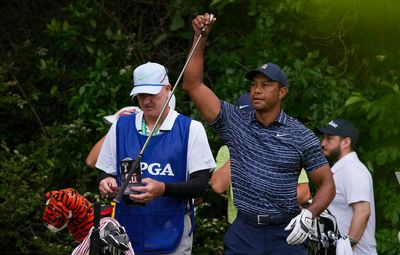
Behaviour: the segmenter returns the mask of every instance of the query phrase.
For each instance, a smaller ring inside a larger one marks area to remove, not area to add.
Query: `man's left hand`
[[[311,228],[312,224],[312,212],[306,209],[302,209],[301,213],[290,221],[290,222],[285,229],[285,230],[289,230],[293,229],[289,236],[286,238],[288,244],[295,245],[303,243],[308,237],[308,234]]]
[[[135,186],[131,187],[131,190],[137,192],[137,194],[130,194],[129,197],[133,200],[141,203],[145,203],[150,201],[157,197],[162,196],[165,190],[165,187],[164,183],[154,180],[150,178],[146,178],[142,180],[143,186]]]

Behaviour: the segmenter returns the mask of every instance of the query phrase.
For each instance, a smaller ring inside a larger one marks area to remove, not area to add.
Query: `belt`
[[[257,215],[249,214],[239,211],[238,210],[237,217],[240,221],[241,221],[250,225],[260,226],[275,225],[288,224],[291,220],[293,218],[298,215],[297,213],[293,214],[273,215]]]

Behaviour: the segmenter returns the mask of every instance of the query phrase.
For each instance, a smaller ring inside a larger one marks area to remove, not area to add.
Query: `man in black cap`
[[[354,149],[358,139],[358,130],[350,121],[342,119],[334,119],[324,126],[316,129],[316,132],[323,134],[321,145],[325,156],[332,165],[331,171],[332,171],[336,187],[336,196],[328,208],[331,213],[336,217],[339,229],[342,236],[348,236],[355,255],[372,255],[377,254],[375,236],[375,215],[373,185],[371,174],[365,166],[359,159]]]
[[[280,107],[288,91],[288,77],[276,64],[267,63],[254,70],[247,73],[245,77],[250,81],[250,99],[254,111],[249,114],[243,114],[243,110],[219,99],[203,82],[203,72],[204,52],[209,31],[215,19],[207,13],[193,18],[192,25],[195,33],[193,44],[196,48],[185,70],[183,87],[187,92],[206,121],[211,124],[229,148],[234,204],[238,211],[237,217],[224,235],[224,254],[250,254],[254,255],[285,254],[308,254],[303,243],[307,239],[312,220],[326,208],[333,198],[335,189],[333,180],[328,163],[324,157],[318,139],[312,131],[308,129],[297,120],[287,115]],[[300,210],[297,202],[297,180],[303,166],[310,179],[319,187],[309,208]]]

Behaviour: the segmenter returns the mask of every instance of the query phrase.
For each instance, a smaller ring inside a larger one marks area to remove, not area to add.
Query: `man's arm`
[[[192,26],[195,33],[191,52],[201,34],[201,37],[184,72],[183,81],[183,89],[187,92],[205,120],[210,123],[216,119],[220,111],[220,102],[217,96],[203,82],[204,53],[206,45],[207,38],[211,28],[212,24],[216,19],[210,20],[210,15],[206,13],[203,15],[198,15],[192,22]],[[204,31],[201,30],[205,27]]]
[[[309,185],[309,180],[307,176],[307,174],[304,169],[302,169],[298,178],[297,195],[297,199],[298,203],[300,206],[308,202],[308,199],[309,201],[311,195]]]
[[[217,170],[214,171],[211,177],[211,186],[214,191],[215,192],[220,194],[221,193],[225,192],[231,183],[230,163],[229,159],[224,165]]]
[[[106,135],[104,135],[92,148],[87,157],[85,162],[87,166],[94,169],[102,146],[104,142]]]
[[[286,239],[289,244],[294,245],[299,244],[305,241],[312,226],[312,219],[316,217],[330,204],[333,199],[335,195],[335,186],[330,168],[327,163],[326,164],[312,171],[309,175],[312,181],[317,185],[318,189],[316,193],[310,206],[306,209],[302,209],[301,213],[290,221],[290,223],[286,226],[285,230],[293,230]]]
[[[348,235],[351,239],[356,241],[357,242],[360,240],[364,232],[366,227],[371,213],[370,204],[369,202],[363,201],[362,201],[350,204],[353,210],[353,214],[349,231]]]
[[[310,193],[309,184],[307,183],[298,183],[297,188],[297,199],[298,203],[300,206],[308,201],[310,197]]]
[[[95,168],[96,163],[101,150],[101,149],[106,137],[106,135],[104,135],[92,148],[87,157],[85,162],[87,166],[91,168]],[[135,106],[130,106],[122,108],[113,115],[110,115],[114,118],[112,118],[113,122],[111,122],[111,124],[116,121],[117,118],[123,115],[129,115],[135,112],[141,112],[140,108],[139,108]],[[109,117],[111,116],[106,116]]]
[[[145,203],[154,199],[160,196],[165,196],[177,198],[186,199],[200,197],[204,196],[208,186],[209,173],[209,169],[197,171],[191,174],[189,180],[183,182],[175,183],[166,183],[151,179],[152,178],[146,178],[141,181],[145,186],[132,187],[132,191],[133,190],[140,193],[138,194],[131,194],[129,195],[131,199],[138,202]]]
[[[309,175],[310,179],[317,185],[317,190],[313,198],[311,205],[307,209],[312,212],[313,218],[318,216],[322,211],[326,209],[333,199],[336,193],[335,190],[335,185],[330,168],[327,164],[312,171]]]

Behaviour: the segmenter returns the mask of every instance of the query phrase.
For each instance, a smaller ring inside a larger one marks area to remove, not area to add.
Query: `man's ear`
[[[288,87],[284,86],[282,87],[280,87],[279,92],[279,99],[281,99],[285,98],[285,97],[288,92]]]
[[[342,140],[343,144],[343,148],[347,148],[351,149],[351,138],[347,137],[346,137]]]

